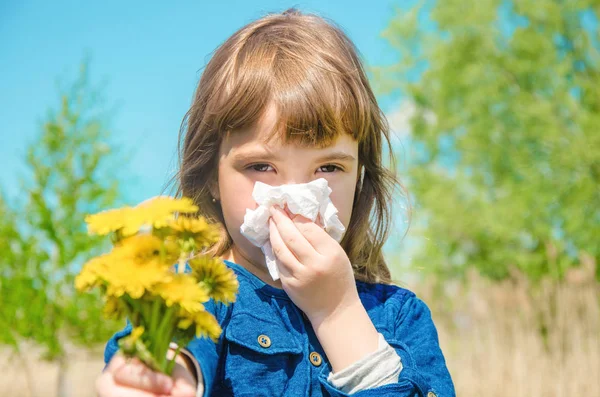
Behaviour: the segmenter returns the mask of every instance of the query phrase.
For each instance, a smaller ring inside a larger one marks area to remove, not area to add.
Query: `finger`
[[[286,277],[290,276],[293,277],[294,273],[300,269],[302,265],[294,255],[288,248],[283,241],[274,221],[270,217],[269,221],[270,233],[270,241],[273,252],[279,261],[279,271]]]
[[[141,390],[137,390],[132,388],[116,384],[112,374],[108,373],[104,373],[99,377],[97,378],[96,385],[96,390],[98,397],[161,397],[164,395],[161,395]]]
[[[289,208],[290,207],[286,204],[282,210],[289,218],[292,218],[294,215]]]
[[[276,267],[280,277],[282,281],[284,281],[293,276],[290,271],[290,270],[287,265],[283,264],[278,258],[274,258],[277,260],[276,263]],[[265,246],[269,245],[268,246],[271,251],[273,254],[273,250],[272,245],[270,240]],[[270,220],[268,221],[271,223],[274,221]],[[276,233],[276,230],[271,233]],[[270,227],[276,227],[271,225],[270,225]]]
[[[276,260],[275,264],[278,272],[281,277],[282,277],[282,281],[288,277],[293,277],[290,272],[290,271],[286,265],[282,264],[278,258],[274,256],[273,248],[270,239],[265,245],[262,249],[267,249],[270,253],[266,257],[268,261]],[[276,226],[274,226],[272,219],[269,219],[269,223],[270,235],[276,233],[277,233]],[[264,251],[266,256],[267,255],[267,251]],[[270,229],[274,227],[274,230]]]
[[[320,226],[306,217],[300,215],[296,215],[291,219],[295,226],[304,237],[306,241],[310,244],[314,251],[319,254],[324,255],[329,252],[331,252],[331,246],[332,242],[337,242]]]
[[[312,246],[297,228],[292,220],[280,209],[276,207],[271,207],[270,212],[271,210],[272,219],[274,220],[282,240],[285,245],[294,255],[300,263],[309,263],[316,253]]]
[[[117,351],[113,356],[109,362],[104,372],[113,372],[118,368],[126,364],[126,359],[122,353],[121,351]]]
[[[291,278],[294,278],[293,274],[292,274],[287,266],[281,264],[281,261],[279,261],[280,265],[278,266],[277,267],[279,274],[281,280],[284,281]]]
[[[315,222],[319,227],[324,228],[324,223],[320,214],[319,213]]]
[[[116,383],[120,385],[155,393],[169,394],[173,386],[173,382],[170,376],[153,371],[136,358],[134,358],[123,365],[116,370],[113,375]]]

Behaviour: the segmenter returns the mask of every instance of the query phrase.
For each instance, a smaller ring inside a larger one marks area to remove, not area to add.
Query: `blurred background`
[[[596,0],[553,0],[335,1],[258,1],[100,2],[0,0],[0,234],[0,390],[6,396],[94,396],[94,380],[103,367],[102,350],[109,336],[124,325],[103,320],[99,296],[75,294],[72,281],[86,259],[107,248],[106,241],[88,237],[83,219],[85,214],[140,201],[161,193],[176,170],[177,135],[197,82],[214,49],[241,26],[270,12],[280,12],[292,6],[330,18],[340,25],[359,48],[379,102],[393,129],[398,171],[409,192],[409,198],[398,195],[392,235],[385,248],[397,284],[415,291],[431,308],[445,356],[459,396],[600,396],[600,171],[600,2]]]

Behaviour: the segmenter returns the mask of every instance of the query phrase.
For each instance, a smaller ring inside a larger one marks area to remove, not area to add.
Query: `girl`
[[[224,330],[217,344],[205,339],[194,339],[177,359],[178,364],[172,378],[151,371],[135,360],[127,364],[118,351],[117,340],[131,331],[130,325],[112,337],[105,350],[106,369],[96,381],[99,396],[192,396],[196,395],[341,396],[455,396],[454,387],[439,345],[437,332],[427,306],[411,292],[391,284],[390,274],[381,250],[387,236],[393,188],[400,185],[393,174],[383,166],[382,152],[384,143],[390,148],[388,123],[377,104],[354,45],[337,25],[318,16],[290,9],[280,14],[270,14],[242,28],[217,49],[201,78],[191,108],[184,119],[178,194],[193,197],[205,216],[224,226],[222,240],[211,250],[236,272],[240,285],[236,303],[226,306],[209,302],[206,306],[216,317]],[[332,190],[331,199],[347,232],[339,244],[314,222],[281,209],[271,209],[270,241],[280,264],[280,280],[274,281],[266,270],[264,254],[239,232],[247,208],[257,208],[251,194],[257,180],[273,186],[306,182],[325,177]]]

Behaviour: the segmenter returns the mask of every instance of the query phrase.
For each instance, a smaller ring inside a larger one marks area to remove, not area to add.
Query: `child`
[[[387,235],[393,188],[400,184],[382,164],[383,143],[389,146],[389,128],[373,94],[354,45],[335,24],[317,16],[290,9],[280,14],[270,14],[240,29],[218,49],[204,71],[185,122],[188,130],[182,143],[178,193],[194,198],[204,215],[224,226],[223,239],[211,250],[236,272],[240,284],[237,302],[227,306],[210,301],[206,306],[224,328],[217,345],[206,339],[194,339],[177,358],[177,366],[172,378],[153,372],[134,360],[127,364],[118,351],[117,340],[131,331],[129,326],[112,337],[105,350],[106,369],[96,382],[99,396],[192,396],[196,395],[339,396],[455,396],[454,387],[439,345],[437,332],[427,306],[411,292],[391,284],[390,274],[382,255],[382,247]],[[304,183],[324,177],[332,190],[331,199],[346,230],[339,244],[316,223],[283,209],[272,208],[270,222],[270,242],[279,263],[280,279],[275,281],[267,271],[263,252],[239,232],[246,210],[256,208],[251,191],[258,180],[272,186]]]

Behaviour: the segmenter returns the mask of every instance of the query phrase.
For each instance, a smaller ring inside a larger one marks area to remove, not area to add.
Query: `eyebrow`
[[[354,161],[355,157],[345,152],[341,151],[336,151],[323,156],[318,158],[316,162],[331,161],[335,160],[342,161]]]
[[[280,156],[276,152],[270,151],[264,151],[250,151],[235,153],[232,157],[233,162],[247,162],[257,160],[279,160]]]
[[[232,160],[235,162],[246,162],[258,160],[279,160],[282,158],[276,152],[272,151],[248,151],[246,152],[241,152],[234,154]],[[335,161],[333,160],[342,161],[347,161],[351,162],[355,160],[355,157],[348,153],[343,151],[336,151],[327,154],[316,159],[316,162]]]

